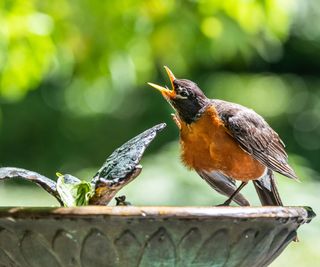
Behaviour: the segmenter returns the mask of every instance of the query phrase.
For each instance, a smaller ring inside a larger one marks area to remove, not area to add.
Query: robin
[[[184,164],[190,169],[194,170],[214,189],[229,198],[222,205],[228,206],[233,201],[242,206],[250,206],[248,201],[239,191],[252,180],[262,205],[270,205],[283,206],[282,202],[277,189],[273,173],[274,171],[292,179],[298,179],[295,173],[288,163],[288,157],[284,149],[285,145],[276,133],[261,116],[252,110],[238,104],[216,99],[208,99],[196,83],[186,79],[177,79],[169,68],[164,66],[171,82],[172,90],[152,83],[150,85],[161,92],[163,96],[176,111],[173,118],[180,131],[181,158]],[[236,188],[236,181],[241,181],[240,187]]]

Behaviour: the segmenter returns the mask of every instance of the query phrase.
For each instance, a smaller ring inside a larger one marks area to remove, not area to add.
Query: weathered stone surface
[[[67,267],[76,267],[80,265],[78,257],[79,245],[75,238],[72,234],[67,232],[64,230],[58,230],[56,234],[53,239],[53,244],[52,244],[54,252],[59,256],[62,266]]]
[[[146,241],[143,253],[142,254],[142,258],[140,262],[139,267],[174,267],[175,265],[176,255],[174,243],[172,241],[170,236],[167,232],[165,228],[161,227],[160,229],[151,236],[149,240]]]
[[[178,246],[179,260],[178,258],[179,266],[180,267],[188,266],[188,263],[191,267],[191,262],[193,261],[194,257],[197,253],[202,242],[200,241],[202,240],[201,231],[197,228],[191,228],[182,238]]]
[[[36,267],[44,267],[42,266],[51,267],[61,267],[57,259],[51,250],[48,243],[38,234],[27,230],[21,241],[21,252],[29,266]]]
[[[78,208],[0,209],[0,267],[36,267],[40,266],[55,267],[131,267],[145,266],[167,267],[176,266],[181,267],[222,266],[226,267],[245,266],[268,266],[285,248],[296,236],[296,230],[302,224],[312,219],[312,213],[305,208],[267,207],[256,208],[248,207],[189,207],[97,207],[93,206]]]
[[[83,242],[80,256],[81,258],[81,262],[82,266],[103,267],[108,267],[117,266],[119,259],[111,241],[105,234],[96,229],[92,229],[88,235],[85,238]]]
[[[115,240],[115,245],[118,252],[120,263],[119,261],[119,266],[126,266],[127,262],[131,262],[135,263],[138,262],[140,257],[142,246],[133,233],[129,230],[125,230],[120,236],[120,237]]]

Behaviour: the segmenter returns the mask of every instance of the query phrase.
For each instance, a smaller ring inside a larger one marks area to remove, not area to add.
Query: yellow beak
[[[174,88],[173,81],[176,79],[171,70],[166,66],[164,66],[165,69],[169,77],[172,88],[172,90],[169,89],[165,87],[148,82],[148,84],[161,92],[164,97],[174,98],[176,95]]]
[[[171,84],[173,90],[174,88],[173,80],[174,81],[176,79],[174,75],[170,69],[166,66],[164,66],[165,69],[169,77]]]

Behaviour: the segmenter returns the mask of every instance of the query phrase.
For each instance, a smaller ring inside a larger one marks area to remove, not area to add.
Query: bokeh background
[[[209,188],[196,174],[185,169],[179,159],[178,132],[170,117],[171,109],[158,93],[145,83],[149,81],[161,84],[170,84],[162,67],[168,65],[177,77],[193,79],[212,98],[219,98],[239,103],[254,109],[266,119],[285,141],[291,163],[301,179],[301,184],[278,175],[279,189],[286,205],[310,205],[319,213],[320,174],[320,2],[316,0],[259,0],[225,0],[221,1],[207,0],[192,1],[152,0],[148,1],[136,0],[103,1],[93,0],[56,0],[52,1],[32,0],[2,0],[0,7],[0,165],[21,167],[39,172],[54,179],[56,172],[71,173],[83,179],[90,179],[109,154],[117,147],[140,132],[160,122],[167,122],[167,129],[161,133],[148,150],[142,162],[145,171],[122,192],[135,205],[212,205],[221,203],[224,199]],[[291,245],[271,266],[316,266],[320,261],[320,221],[316,219],[309,225],[303,226],[300,232],[300,242]],[[15,181],[0,183],[0,206],[46,206],[57,205],[54,199],[33,185]],[[253,204],[260,204],[251,185],[244,192]]]

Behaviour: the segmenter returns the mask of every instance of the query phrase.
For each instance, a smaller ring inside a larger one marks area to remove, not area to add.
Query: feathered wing
[[[245,151],[268,168],[290,178],[297,179],[297,177],[295,173],[288,163],[288,157],[284,149],[284,144],[277,134],[268,124],[263,118],[252,110],[244,107],[240,105],[220,100],[211,100],[229,133],[239,144]]]
[[[218,192],[228,197],[230,197],[236,190],[237,189],[236,184],[234,180],[217,171],[208,172],[204,171],[196,170],[199,175],[214,189]],[[241,206],[250,206],[250,204],[246,198],[240,193],[239,193],[233,198],[233,202],[234,201]]]

